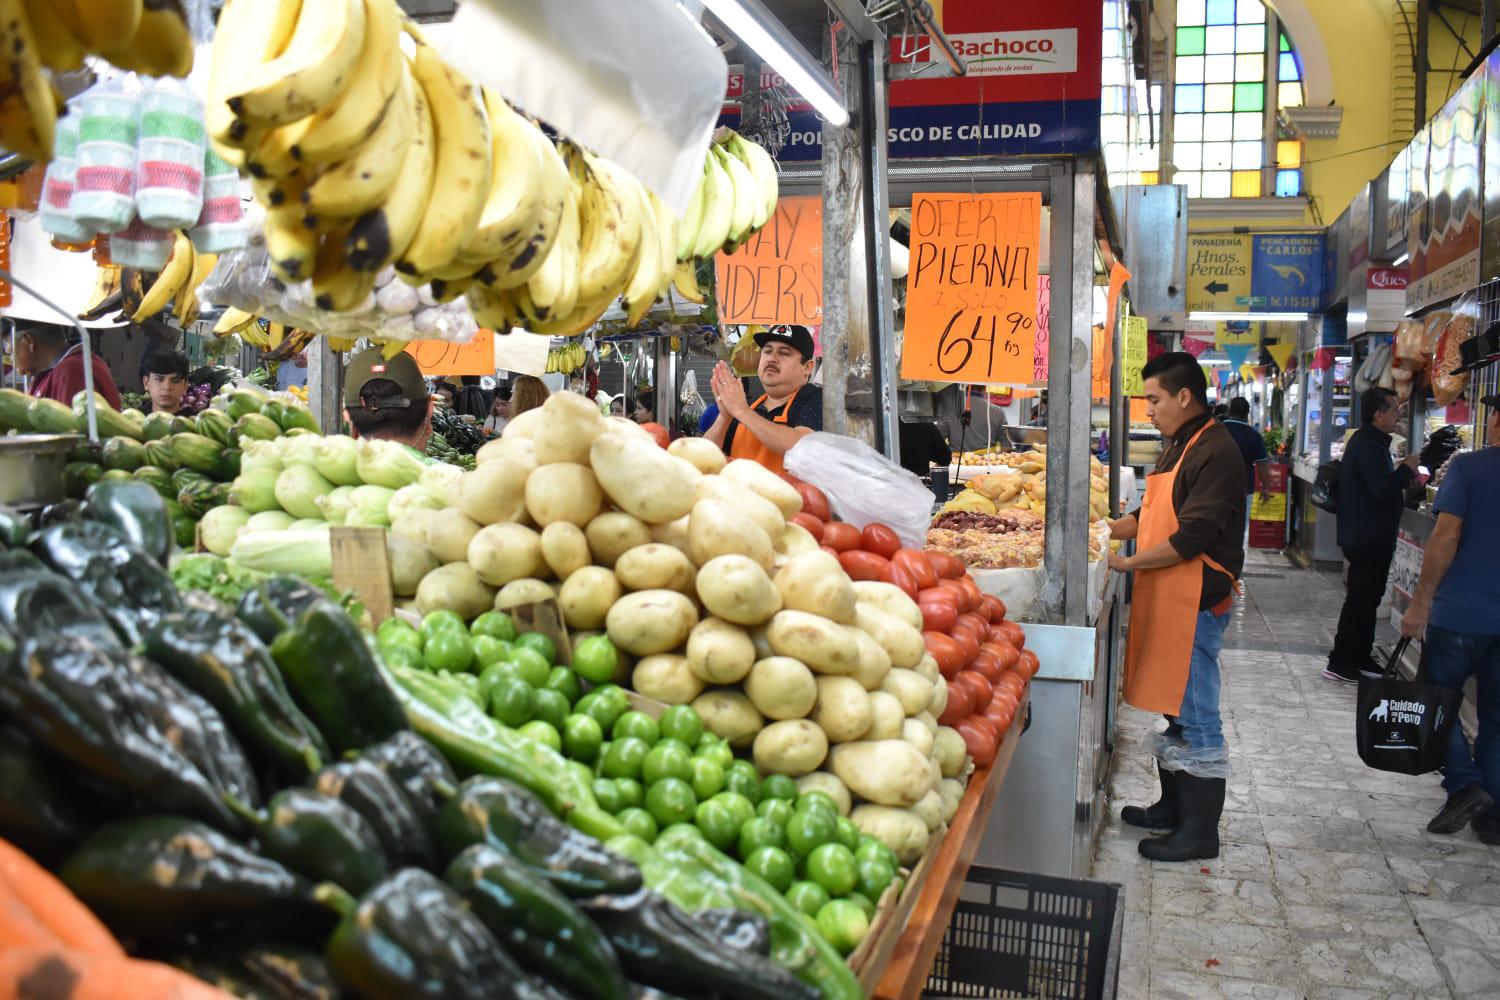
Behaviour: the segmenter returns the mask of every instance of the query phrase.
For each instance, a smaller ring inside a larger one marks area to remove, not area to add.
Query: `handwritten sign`
[[[482,328],[468,343],[460,344],[441,340],[423,339],[413,340],[406,345],[405,352],[413,356],[423,374],[429,376],[494,375],[496,370],[493,332]]]
[[[774,217],[732,254],[720,253],[716,256],[717,300],[720,323],[728,324],[795,324],[818,326],[822,324],[822,203],[817,196],[781,197]]]
[[[1050,348],[1050,275],[1039,275],[1038,284],[1037,320],[1035,330],[1035,350],[1032,381],[1038,383],[1046,383],[1048,374],[1048,360]]]
[[[1147,361],[1147,319],[1142,316],[1130,316],[1126,319],[1123,349],[1122,390],[1125,395],[1135,397],[1143,395],[1143,388],[1141,371]]]
[[[1091,374],[1092,398],[1096,400],[1108,400],[1111,395],[1111,377],[1113,366],[1113,336],[1111,326],[1095,325],[1092,329]]]
[[[985,194],[915,194],[913,198],[907,308],[901,375],[911,379],[956,382],[1027,384],[1034,379],[1037,311],[1041,194]]]

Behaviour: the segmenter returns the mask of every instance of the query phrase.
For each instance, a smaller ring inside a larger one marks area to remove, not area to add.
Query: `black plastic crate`
[[[923,997],[1000,998],[1040,997],[1049,1000],[1102,1000],[1116,996],[1120,929],[1123,915],[1122,888],[1117,884],[1023,873],[972,866],[924,989]]]

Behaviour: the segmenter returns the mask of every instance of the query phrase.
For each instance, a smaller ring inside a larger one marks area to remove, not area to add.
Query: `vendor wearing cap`
[[[432,433],[431,418],[433,403],[416,362],[409,354],[403,353],[387,359],[380,348],[371,348],[353,357],[346,373],[344,396],[345,412],[352,426],[354,437],[394,441],[424,452]]]
[[[742,383],[725,361],[717,363],[710,383],[720,414],[703,436],[721,447],[730,459],[750,459],[779,474],[783,471],[783,455],[805,435],[822,429],[822,388],[808,384],[814,368],[814,342],[807,326],[774,326],[753,337],[760,350],[757,374],[764,392],[752,403],[748,402]]]

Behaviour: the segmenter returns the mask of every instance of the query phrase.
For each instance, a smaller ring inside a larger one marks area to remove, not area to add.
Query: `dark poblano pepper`
[[[386,852],[374,828],[359,812],[337,799],[317,791],[294,787],[282,790],[270,799],[263,814],[254,819],[256,837],[263,855],[314,881],[331,882],[357,896],[387,876],[390,870]]]
[[[57,771],[19,730],[0,726],[0,794],[0,835],[45,862],[56,860],[80,840],[88,828],[86,818],[63,784]],[[7,640],[0,643],[0,656],[11,655]]]
[[[465,781],[444,807],[438,822],[440,848],[449,856],[473,844],[487,843],[505,850],[549,880],[560,891],[572,897],[630,893],[641,887],[641,872],[634,863],[607,850],[601,842],[557,820],[539,798],[519,786],[500,778],[476,777]]]
[[[137,658],[130,659],[80,638],[62,635],[27,640],[14,657],[0,657],[0,705],[26,735],[52,755],[66,761],[85,776],[131,793],[154,809],[197,817],[229,831],[240,831],[245,825],[225,801],[236,793],[210,779],[193,760],[219,743],[201,731],[199,711],[177,695],[188,695],[213,712],[202,700],[175,686],[159,667]],[[166,729],[175,723],[195,727],[191,735]]]
[[[381,671],[374,654],[350,616],[330,600],[322,600],[301,614],[291,630],[279,634],[271,645],[272,655],[296,701],[307,713],[335,752],[361,749],[408,728],[404,711]]]
[[[0,574],[0,623],[20,638],[66,635],[82,637],[111,650],[123,650],[119,636],[102,608],[73,582],[41,565],[39,561],[36,567],[20,566]],[[13,552],[5,554],[13,560],[30,553]]]
[[[311,778],[309,785],[316,791],[341,802],[362,816],[373,830],[387,857],[396,865],[431,866],[436,855],[428,828],[398,784],[375,764],[361,759],[327,766]]]
[[[436,835],[436,821],[443,804],[459,783],[452,768],[441,752],[424,738],[411,731],[403,731],[360,752],[359,759],[368,761],[380,768],[400,786],[431,832]]]
[[[144,652],[223,714],[234,732],[254,755],[290,779],[302,780],[322,767],[330,753],[320,734],[293,702],[268,651],[252,632],[237,620],[198,609],[164,617],[145,635]]]
[[[174,535],[170,516],[161,496],[155,488],[147,483],[138,481],[123,482],[106,480],[91,485],[87,491],[83,508],[83,517],[113,528],[127,541],[143,550],[159,563],[164,565],[171,551]]]
[[[317,603],[327,599],[327,593],[299,578],[277,574],[244,591],[236,608],[235,614],[268,646],[282,633],[291,629],[301,614]]]
[[[301,946],[279,942],[257,943],[230,943],[196,947],[189,951],[163,953],[162,959],[233,996],[266,1000],[336,1000],[345,994],[333,976],[321,954]]]
[[[31,543],[31,549],[51,567],[86,590],[100,605],[116,630],[131,646],[138,643],[144,630],[161,615],[182,609],[180,597],[166,570],[142,549],[129,543],[110,527],[93,521],[79,521],[53,525],[42,530]]]
[[[59,872],[62,881],[99,916],[124,936],[177,940],[185,932],[206,933],[255,925],[262,931],[273,927],[278,934],[319,933],[331,924],[329,911],[318,902],[312,882],[197,821],[171,816],[145,816],[114,821],[96,829],[64,863]],[[335,886],[319,890],[342,894]]]
[[[445,878],[510,953],[526,968],[579,996],[603,1000],[625,1000],[628,990],[620,965],[605,936],[573,902],[504,849],[477,844],[464,850],[449,865]]]

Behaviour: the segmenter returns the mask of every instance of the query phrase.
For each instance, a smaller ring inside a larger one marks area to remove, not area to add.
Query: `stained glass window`
[[[1274,156],[1273,110],[1303,104],[1300,62],[1288,39],[1260,0],[1178,0],[1174,92],[1172,101],[1174,182],[1187,186],[1190,197],[1260,197],[1272,186],[1279,197],[1301,194],[1300,160],[1289,167],[1282,156]],[[1276,52],[1267,52],[1272,37],[1277,41]]]

